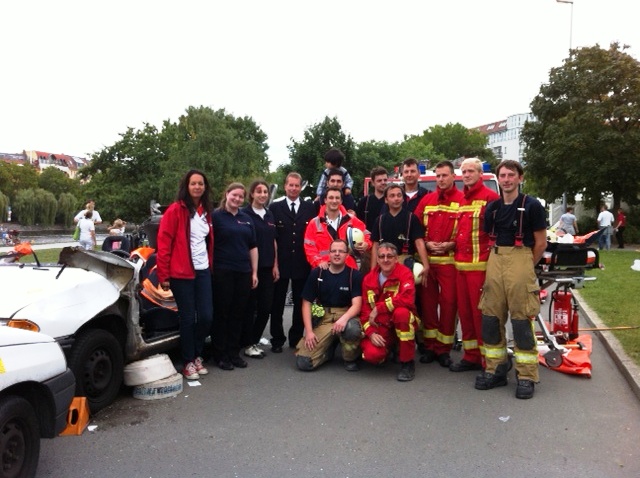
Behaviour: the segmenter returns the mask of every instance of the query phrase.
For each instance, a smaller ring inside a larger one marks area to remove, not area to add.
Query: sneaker
[[[248,366],[247,362],[240,357],[239,356],[235,356],[230,359],[231,364],[235,367],[240,368],[245,368]]]
[[[488,390],[500,386],[506,386],[508,382],[506,375],[497,375],[492,373],[484,372],[476,377],[475,384],[475,388],[478,390]]]
[[[437,360],[439,363],[441,367],[448,368],[451,366],[452,362],[451,358],[449,353],[444,353],[442,354],[438,354],[437,356]]]
[[[194,362],[190,362],[185,365],[183,370],[182,371],[183,376],[188,380],[198,380],[200,377],[196,369],[195,363]]]
[[[356,361],[345,361],[344,363],[344,367],[346,371],[352,372],[359,371],[359,367]]]
[[[260,359],[264,357],[264,351],[261,349],[256,345],[252,345],[244,349],[244,355],[248,357],[253,358]]]
[[[482,370],[482,364],[474,363],[463,359],[458,363],[453,363],[449,366],[449,370],[453,372],[461,372],[477,370]]]
[[[397,376],[397,380],[403,382],[412,381],[415,376],[415,361],[409,361],[407,362],[402,362],[400,370]]]
[[[516,391],[516,398],[521,399],[527,399],[532,398],[534,394],[534,390],[535,386],[533,381],[529,380],[518,380]]]
[[[427,349],[421,355],[420,359],[420,363],[429,364],[427,363],[432,363],[437,357],[434,351]]]
[[[197,357],[194,362],[195,368],[198,374],[201,375],[206,375],[209,373],[208,369],[204,366],[202,357]]]
[[[228,371],[234,370],[234,366],[230,361],[230,360],[226,358],[223,358],[217,361],[217,365],[220,369]]]

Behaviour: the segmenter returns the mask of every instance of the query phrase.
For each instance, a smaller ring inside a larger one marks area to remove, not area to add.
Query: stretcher
[[[597,279],[585,276],[585,271],[599,267],[599,254],[597,249],[588,246],[597,239],[596,234],[592,234],[593,241],[570,244],[548,243],[547,248],[536,268],[536,273],[542,293],[555,284],[550,303],[548,321],[539,313],[535,319],[539,330],[536,334],[538,342],[539,362],[543,365],[564,373],[575,374],[591,377],[590,355],[591,351],[591,335],[578,335],[579,308],[571,290],[584,287],[585,282]],[[561,307],[556,301],[556,298],[562,298],[564,303]]]

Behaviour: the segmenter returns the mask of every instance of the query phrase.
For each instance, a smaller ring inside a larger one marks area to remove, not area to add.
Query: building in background
[[[26,150],[21,153],[0,153],[0,160],[14,164],[30,164],[34,166],[39,173],[49,167],[55,167],[66,173],[71,178],[75,178],[79,170],[88,164],[88,160],[85,158],[61,154],[57,154],[33,150],[29,151]]]
[[[487,147],[491,149],[499,160],[509,159],[523,162],[523,154],[524,146],[520,141],[520,133],[526,121],[534,121],[532,113],[510,115],[506,120],[498,121],[473,128],[488,136],[488,140]]]

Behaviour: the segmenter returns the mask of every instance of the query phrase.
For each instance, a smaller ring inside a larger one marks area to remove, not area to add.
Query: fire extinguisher
[[[571,340],[578,338],[578,324],[579,320],[578,313],[578,305],[574,298],[569,286],[565,286],[561,289],[559,286],[552,294],[552,313],[551,332],[561,334]]]

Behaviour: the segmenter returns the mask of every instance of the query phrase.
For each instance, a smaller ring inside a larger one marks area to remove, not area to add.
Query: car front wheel
[[[29,401],[13,395],[0,399],[0,451],[1,463],[0,476],[7,477],[23,478],[35,476],[39,458],[40,442],[39,428],[35,412]]]
[[[95,413],[113,402],[119,391],[123,377],[123,354],[121,346],[117,339],[108,331],[99,329],[89,329],[79,335],[72,349],[69,359],[69,366],[76,378],[76,396],[86,396],[91,412]]]

